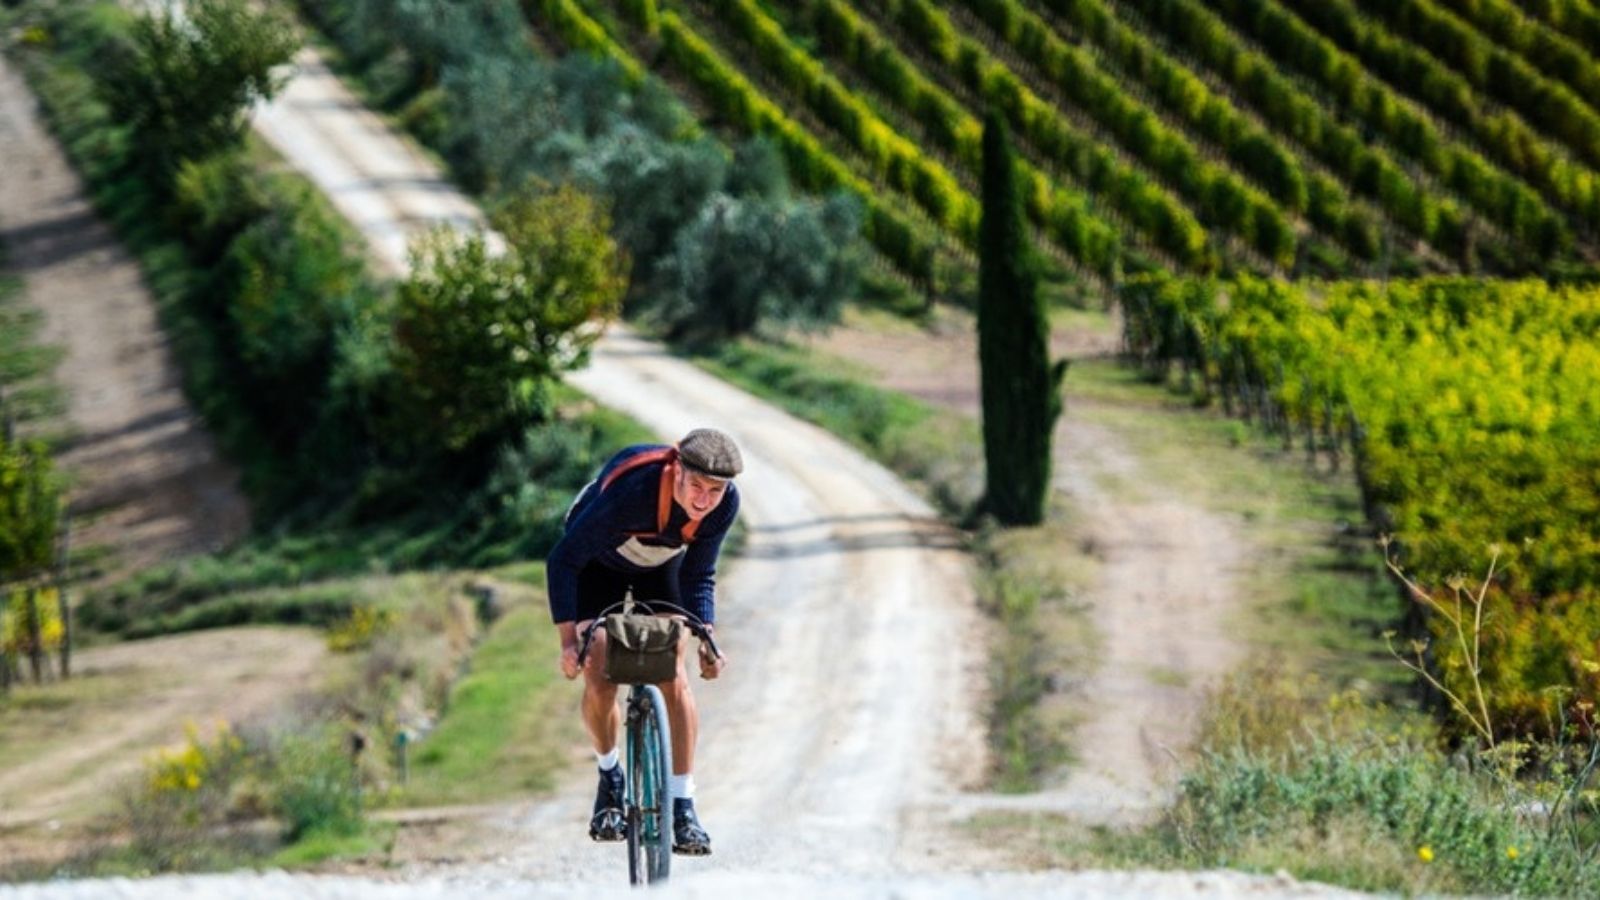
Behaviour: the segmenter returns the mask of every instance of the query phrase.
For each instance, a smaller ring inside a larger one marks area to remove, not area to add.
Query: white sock
[[[692,773],[680,775],[676,774],[669,776],[669,785],[673,798],[693,799],[695,794],[695,783]]]
[[[598,768],[602,771],[609,771],[617,767],[619,763],[619,748],[613,747],[608,753],[602,754],[596,751],[596,756],[598,764]]]

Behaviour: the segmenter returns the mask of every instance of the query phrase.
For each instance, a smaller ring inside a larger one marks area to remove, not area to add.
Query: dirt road
[[[1165,805],[1179,772],[1178,761],[1191,744],[1206,690],[1242,659],[1245,647],[1226,630],[1239,596],[1238,577],[1248,546],[1235,522],[1172,492],[1115,430],[1088,420],[1089,401],[1077,397],[1069,375],[1066,409],[1054,436],[1055,487],[1070,508],[1077,529],[1091,539],[1100,562],[1096,583],[1077,600],[1086,604],[1097,637],[1098,665],[1073,692],[1085,712],[1071,739],[1077,758],[1039,792],[1021,795],[962,797],[964,808],[1059,811],[1090,823],[1117,824],[1141,820]],[[865,366],[883,385],[977,418],[981,409],[973,323],[953,314],[933,333],[916,329],[863,326],[837,330],[813,342],[818,349]],[[1051,355],[1077,359],[1114,352],[1114,334],[1057,327]],[[1115,492],[1104,487],[1109,479],[1123,486]]]
[[[79,180],[36,114],[35,101],[13,65],[0,56],[0,241],[7,247],[7,270],[23,278],[25,298],[46,315],[41,341],[65,348],[66,356],[54,376],[68,394],[67,422],[74,435],[58,462],[73,481],[74,546],[103,545],[116,551],[107,565],[117,569],[135,569],[166,558],[212,550],[235,541],[249,529],[249,509],[238,488],[237,472],[219,457],[210,436],[187,403],[151,297],[141,280],[141,271],[90,206]]]
[[[7,735],[0,768],[0,833],[38,825],[56,817],[82,819],[89,813],[115,812],[122,797],[117,794],[157,749],[183,741],[185,726],[192,724],[209,740],[216,723],[249,721],[281,710],[288,699],[312,690],[327,651],[324,639],[310,628],[240,627],[168,636],[88,649],[74,655],[74,679],[28,695],[28,707],[10,717],[0,708],[0,733]],[[9,840],[0,840],[0,862],[7,862]]]

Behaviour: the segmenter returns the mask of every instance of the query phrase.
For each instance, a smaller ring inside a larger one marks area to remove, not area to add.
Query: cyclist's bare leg
[[[618,747],[618,740],[621,727],[621,714],[617,701],[618,687],[604,677],[607,645],[605,631],[597,630],[593,636],[583,673],[585,685],[581,708],[584,722],[592,738],[597,753],[604,754]],[[581,634],[588,626],[588,622],[580,622],[577,629]]]
[[[693,772],[694,753],[698,730],[698,714],[687,671],[686,663],[690,652],[692,638],[686,629],[678,647],[676,676],[673,681],[660,683],[656,686],[661,690],[666,704],[671,730],[673,762],[673,774],[681,775]]]

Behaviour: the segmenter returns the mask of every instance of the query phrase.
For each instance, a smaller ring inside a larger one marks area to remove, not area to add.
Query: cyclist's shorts
[[[609,607],[622,602],[631,587],[637,612],[674,612],[669,608],[650,608],[649,600],[658,600],[678,604],[678,589],[668,570],[675,570],[676,566],[663,566],[656,569],[638,573],[618,571],[593,560],[580,571],[578,585],[577,621],[594,620]]]

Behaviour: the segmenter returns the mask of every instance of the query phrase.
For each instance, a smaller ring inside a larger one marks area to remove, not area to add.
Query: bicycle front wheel
[[[640,693],[637,705],[631,704],[628,735],[630,881],[635,884],[663,882],[669,877],[672,854],[672,800],[669,778],[672,768],[670,725],[663,696],[656,687],[646,685],[634,689]]]

